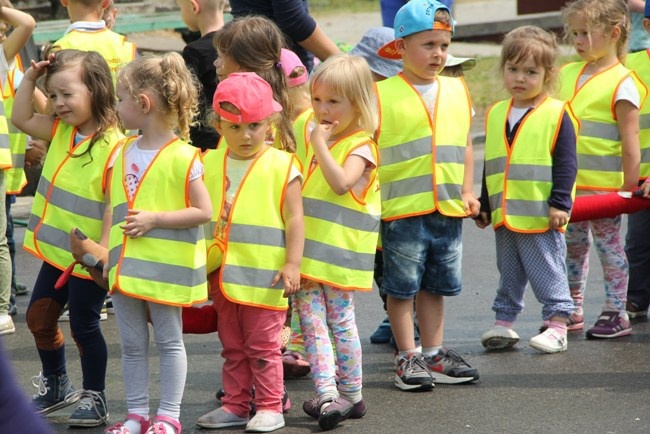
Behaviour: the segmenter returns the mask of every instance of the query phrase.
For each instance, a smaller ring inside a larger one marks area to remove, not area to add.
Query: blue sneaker
[[[389,343],[392,337],[393,337],[391,327],[388,318],[385,318],[380,324],[374,333],[370,337],[370,342],[374,344],[384,344]]]

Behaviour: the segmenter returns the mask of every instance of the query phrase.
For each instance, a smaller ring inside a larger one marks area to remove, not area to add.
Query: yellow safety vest
[[[639,137],[641,152],[640,177],[642,180],[650,176],[650,103],[646,100],[640,109],[639,120],[639,129],[640,127]],[[634,53],[628,54],[627,59],[627,67],[635,72],[646,88],[650,87],[650,49]]]
[[[291,169],[298,166],[294,155],[269,147],[252,162],[235,195],[229,214],[225,238],[225,245],[221,246],[214,235],[208,253],[213,249],[224,249],[222,262],[218,264],[211,263],[208,268],[212,270],[221,266],[219,279],[221,289],[225,297],[235,303],[275,310],[286,310],[288,306],[287,299],[283,297],[283,283],[281,279],[273,288],[270,283],[286,261],[285,223],[282,217],[282,206]],[[213,218],[211,224],[211,234],[215,234],[216,225],[224,211],[226,203],[225,184],[228,149],[225,147],[204,153],[205,181],[214,207]],[[212,254],[209,260],[213,260],[220,254]]]
[[[503,225],[514,232],[529,233],[539,233],[549,231],[549,206],[548,202],[552,189],[553,150],[566,108],[567,103],[551,98],[546,98],[543,102],[527,114],[522,120],[512,144],[508,144],[506,136],[506,124],[512,100],[499,101],[489,109],[486,123],[485,164],[486,184],[488,189],[492,224],[495,229]]]
[[[12,159],[10,147],[9,132],[8,128],[8,123],[7,119],[5,115],[5,109],[4,104],[2,100],[0,100],[0,170],[4,170],[12,168]]]
[[[306,176],[309,169],[311,158],[314,154],[308,155],[310,148],[308,145],[309,135],[311,130],[310,126],[313,122],[313,108],[309,108],[304,111],[294,120],[293,125],[294,134],[296,139],[296,149],[295,154],[302,167],[303,176]]]
[[[130,208],[155,212],[174,211],[189,207],[189,174],[198,154],[198,149],[178,139],[173,140],[160,149],[140,180],[133,198],[129,200],[124,179],[125,150],[134,145],[137,137],[130,137],[123,146],[115,162],[110,182],[110,198],[112,210],[112,225],[109,238],[109,281],[111,292],[116,290],[135,298],[176,306],[187,306],[207,300],[207,284],[205,262],[205,242],[202,226],[183,228],[154,228],[140,237],[133,239],[125,235],[120,227]]]
[[[374,259],[376,251],[381,217],[381,200],[377,173],[377,169],[373,170],[368,188],[359,198],[351,191],[341,195],[336,194],[328,184],[318,164],[309,174],[303,185],[303,197],[305,233],[305,245],[301,273],[306,278],[342,289],[368,291],[372,289],[374,269]],[[376,145],[365,132],[359,132],[339,140],[331,146],[330,151],[337,163],[342,166],[353,150],[369,143],[376,163],[379,157]]]
[[[78,227],[91,239],[98,242],[101,236],[102,222],[105,206],[105,178],[110,159],[116,144],[124,137],[115,129],[108,131],[104,139],[96,142],[90,152],[78,157],[86,151],[91,140],[91,136],[75,145],[74,141],[77,128],[57,120],[53,129],[53,135],[35,195],[24,241],[24,248],[37,257],[62,270],[66,269],[74,260],[70,251],[69,233],[72,228]],[[78,266],[74,271],[75,276],[89,279],[90,277],[84,269]]]
[[[580,123],[577,143],[578,169],[576,189],[608,191],[616,191],[622,186],[623,177],[621,140],[615,114],[615,97],[617,89],[626,78],[632,77],[637,85],[642,104],[648,92],[634,72],[629,70],[619,63],[591,77],[578,89],[578,81],[587,65],[586,61],[567,64],[561,69],[560,78],[561,85],[559,99],[569,102],[574,113]]]
[[[121,67],[133,60],[136,55],[136,48],[134,44],[126,40],[125,36],[118,34],[107,28],[90,31],[73,30],[67,33],[53,44],[52,50],[69,49],[75,49],[83,51],[96,51],[100,53],[108,63],[115,83],[117,78],[117,73]]]
[[[379,169],[382,204],[382,220],[389,220],[431,213],[436,210],[447,216],[466,217],[461,196],[463,183],[465,154],[471,119],[471,104],[466,86],[463,79],[438,76],[438,92],[433,120],[428,109],[417,90],[401,74],[376,83],[380,112],[381,124],[376,136],[381,158]]]
[[[16,70],[22,71],[22,67],[20,57],[16,56],[14,63],[14,67],[9,71],[3,81],[2,94],[6,116],[8,120],[9,139],[12,162],[12,167],[5,172],[6,180],[6,194],[19,194],[27,183],[27,180],[24,169],[26,147],[28,139],[27,135],[15,127],[10,121],[14,102],[15,90],[15,78]]]

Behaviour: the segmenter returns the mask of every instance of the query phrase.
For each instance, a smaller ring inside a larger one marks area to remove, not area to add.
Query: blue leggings
[[[53,289],[55,282],[63,272],[48,263],[44,262],[37,278],[27,312],[27,324],[34,337],[42,364],[43,376],[66,373],[66,366],[64,337],[57,320],[67,302],[69,310],[71,332],[79,351],[83,378],[83,390],[104,391],[107,362],[107,346],[99,325],[101,309],[107,292],[92,281],[72,276],[60,290]]]

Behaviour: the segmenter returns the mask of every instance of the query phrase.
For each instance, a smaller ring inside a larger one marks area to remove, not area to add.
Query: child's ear
[[[65,8],[69,7],[68,6],[68,0],[60,0],[60,4]]]
[[[403,56],[403,55],[405,51],[405,39],[403,38],[397,38],[395,42],[395,47],[399,53]]]
[[[650,33],[650,18],[644,18],[643,21],[643,27],[644,27],[646,31]]]
[[[214,127],[219,134],[222,135],[223,135],[223,130],[220,119],[219,121],[214,122]]]
[[[137,99],[139,105],[141,109],[145,114],[149,112],[151,109],[151,100],[148,95],[144,94],[140,94]]]
[[[611,35],[613,39],[617,40],[620,38],[621,34],[621,28],[618,26],[614,26],[612,30]]]
[[[110,3],[110,0],[102,0],[101,6],[102,10],[104,10],[108,8]]]
[[[198,14],[200,11],[201,10],[201,6],[199,2],[195,0],[189,0],[190,3],[192,7],[192,12],[193,10],[194,14]]]

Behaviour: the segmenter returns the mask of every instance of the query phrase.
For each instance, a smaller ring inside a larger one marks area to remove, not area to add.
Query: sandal
[[[150,426],[150,420],[143,417],[139,415],[130,413],[126,416],[125,421],[130,420],[140,423],[140,434],[146,434]],[[111,426],[104,431],[105,434],[135,434],[130,432],[123,422],[120,422]]]
[[[167,416],[161,415],[157,415],[148,430],[143,434],[181,434],[181,426],[180,421]],[[175,428],[175,433],[169,433],[166,427],[163,422],[168,424]]]

